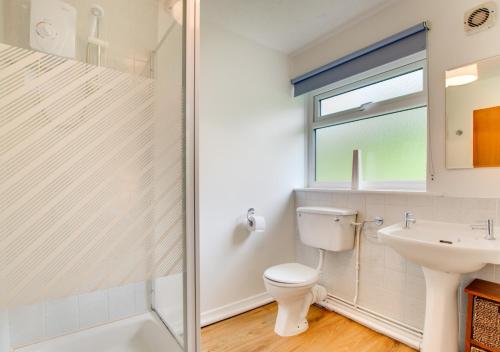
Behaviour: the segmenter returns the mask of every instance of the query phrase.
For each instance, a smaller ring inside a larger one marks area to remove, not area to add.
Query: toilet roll
[[[256,232],[262,232],[265,230],[266,224],[265,218],[262,216],[253,216],[252,219],[252,226],[249,226],[250,230]]]

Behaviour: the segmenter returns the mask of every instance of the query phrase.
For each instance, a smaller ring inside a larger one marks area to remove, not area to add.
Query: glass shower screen
[[[140,314],[155,314],[151,310],[154,289],[155,310],[182,346],[184,331],[184,289],[186,222],[185,125],[183,75],[184,70],[183,1],[165,0],[0,0],[0,309],[14,310],[75,297],[77,306],[82,295],[104,293],[103,317],[96,325]],[[75,324],[65,334],[84,328]]]

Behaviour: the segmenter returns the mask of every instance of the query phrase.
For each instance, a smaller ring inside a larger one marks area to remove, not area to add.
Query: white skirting
[[[266,292],[235,302],[229,304],[221,307],[204,312],[202,312],[201,317],[201,327],[206,326],[217,322],[251,310],[274,301]]]

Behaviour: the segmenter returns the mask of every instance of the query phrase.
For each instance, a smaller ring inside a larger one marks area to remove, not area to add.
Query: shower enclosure
[[[195,124],[196,0],[0,0],[0,351],[52,351],[77,350],[112,351],[195,351],[197,347],[197,310],[196,289],[194,141]]]

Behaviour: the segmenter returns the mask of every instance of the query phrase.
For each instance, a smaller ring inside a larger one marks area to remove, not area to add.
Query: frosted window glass
[[[331,97],[324,99],[320,101],[320,116],[323,116],[348,110],[358,108],[365,104],[371,103],[375,103],[407,95],[423,91],[423,69],[415,71],[370,85]]]
[[[352,171],[352,150],[359,149],[362,153],[362,173],[363,181],[375,182],[400,181],[424,181],[426,177],[427,143],[427,107],[413,109],[348,123],[321,128],[316,130],[316,180],[320,182],[350,182]]]

